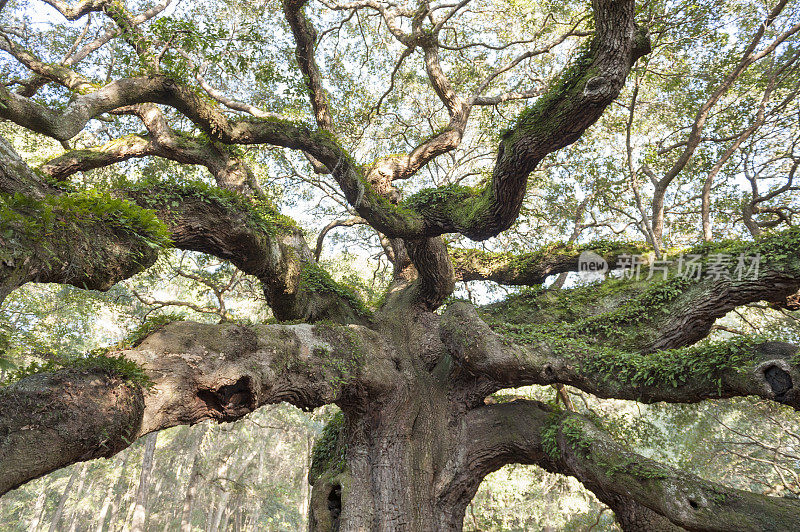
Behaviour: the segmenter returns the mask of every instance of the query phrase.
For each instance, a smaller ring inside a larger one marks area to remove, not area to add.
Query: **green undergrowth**
[[[173,313],[169,313],[160,315],[148,317],[144,322],[130,332],[125,339],[120,342],[113,347],[118,349],[138,347],[144,339],[172,322],[185,320],[185,316]]]
[[[439,187],[425,188],[407,198],[404,202],[405,205],[413,209],[428,208],[436,208],[449,207],[456,208],[465,201],[480,196],[482,190],[478,188],[456,184],[451,184]]]
[[[561,452],[559,447],[558,438],[559,433],[563,434],[566,442],[575,452],[584,455],[588,454],[594,441],[588,436],[584,432],[581,422],[567,412],[561,409],[552,411],[541,430],[541,443],[543,450],[552,460],[557,461],[561,458]]]
[[[185,199],[196,199],[208,204],[215,204],[225,209],[244,214],[252,225],[259,230],[271,235],[284,234],[297,228],[296,223],[289,217],[280,213],[276,206],[267,199],[253,199],[202,181],[191,180],[146,178],[135,182],[125,184],[125,187],[135,193],[141,193],[141,201],[155,208],[179,208]]]
[[[9,240],[19,236],[39,240],[58,230],[65,230],[99,223],[125,233],[136,237],[151,247],[162,248],[171,244],[169,231],[152,210],[140,207],[124,199],[114,198],[107,192],[95,190],[84,190],[66,194],[49,196],[42,199],[35,199],[16,193],[12,195],[0,193],[0,235]]]
[[[508,298],[502,302],[485,307],[482,312],[489,320],[521,325],[532,324],[566,327],[565,334],[571,330],[580,335],[602,336],[611,333],[619,335],[620,327],[639,324],[659,317],[669,310],[667,306],[698,281],[683,277],[675,277],[667,280],[652,281],[618,278],[610,278],[604,281],[589,284],[570,289],[550,290],[540,287],[529,288]]]

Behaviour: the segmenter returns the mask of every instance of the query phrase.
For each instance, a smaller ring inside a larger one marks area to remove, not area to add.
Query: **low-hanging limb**
[[[66,194],[38,178],[4,138],[0,137],[0,303],[15,289],[28,282],[57,282],[90,289],[107,290],[117,282],[143,270],[154,263],[158,255],[158,248],[168,243],[168,234],[162,223],[150,212],[105,194]]]
[[[646,458],[626,448],[595,424],[579,414],[555,411],[539,402],[518,400],[513,402],[479,407],[468,412],[462,430],[466,449],[462,455],[455,455],[453,461],[463,460],[469,467],[458,469],[464,473],[448,478],[449,484],[442,491],[466,506],[485,475],[508,463],[536,464],[549,471],[574,476],[613,509],[624,530],[640,532],[656,530],[740,531],[792,530],[800,513],[800,501],[751,493],[714,483]]]
[[[362,327],[345,327],[300,325],[268,326],[211,325],[188,322],[173,322],[149,336],[137,347],[86,360],[54,372],[31,375],[0,389],[0,495],[32,479],[75,462],[114,454],[147,433],[177,425],[198,423],[203,420],[234,421],[263,405],[285,401],[305,410],[333,402],[348,403],[366,392],[385,393],[397,374],[390,346],[376,333]],[[151,381],[150,386],[130,376],[130,363],[113,358],[121,355],[139,365]]]
[[[471,306],[460,301],[449,306],[442,320],[442,337],[452,354],[468,371],[496,380],[498,387],[554,383],[571,384],[602,397],[613,397],[649,401],[692,402],[711,397],[755,395],[800,408],[800,394],[797,389],[800,378],[796,345],[746,338],[693,346],[709,334],[716,319],[741,305],[761,301],[782,301],[800,288],[800,266],[796,252],[800,246],[798,230],[789,230],[730,248],[713,250],[708,257],[719,257],[725,251],[761,257],[761,269],[739,279],[681,277],[674,269],[663,273],[671,279],[608,279],[604,283],[559,291],[537,290],[526,292],[482,309],[485,322]]]

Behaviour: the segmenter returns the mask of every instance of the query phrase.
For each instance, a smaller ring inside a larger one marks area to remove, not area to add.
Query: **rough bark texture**
[[[144,405],[142,389],[96,371],[65,370],[55,373],[33,375],[9,386],[0,388],[0,482],[0,492],[4,493],[27,481],[69,464],[98,457],[108,457],[127,447],[140,431]]]

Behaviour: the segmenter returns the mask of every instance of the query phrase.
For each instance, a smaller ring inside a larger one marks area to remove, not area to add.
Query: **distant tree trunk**
[[[222,518],[224,512],[227,507],[227,504],[230,497],[231,493],[230,489],[225,489],[222,493],[216,510],[213,515],[213,519],[211,521],[209,529],[210,532],[218,532],[219,528]]]
[[[157,431],[146,435],[146,444],[143,457],[139,485],[136,496],[135,508],[131,528],[131,532],[143,532],[145,523],[147,500],[150,486],[151,474],[155,449],[157,440]]]
[[[239,474],[233,479],[225,479],[225,474],[221,472],[218,476],[225,481],[225,485],[217,509],[210,527],[210,532],[218,532],[224,515],[231,497],[233,493],[230,484],[233,483],[237,484],[241,482],[247,471],[250,464],[257,455],[257,450],[243,459],[241,468]],[[224,471],[227,472],[231,461],[226,461],[224,465]],[[223,471],[222,466],[219,471]]]
[[[123,491],[123,485],[127,477],[127,466],[132,452],[126,452],[121,466],[119,475],[115,483],[110,484],[99,516],[97,525],[96,532],[102,532],[106,526],[106,521],[109,517],[113,518],[120,503]]]
[[[212,493],[211,500],[206,513],[205,528],[206,532],[210,532],[210,527],[213,520],[214,510],[216,506],[216,493]]]
[[[191,516],[193,504],[197,491],[197,486],[200,475],[200,467],[202,460],[202,454],[199,452],[206,433],[208,428],[208,424],[204,424],[201,429],[197,438],[190,457],[191,465],[184,501],[181,514],[181,532],[189,532],[191,529]]]
[[[44,505],[46,498],[47,490],[43,488],[40,488],[40,492],[37,498],[34,509],[32,518],[28,528],[28,532],[34,532],[38,530],[41,519],[44,509]]]
[[[76,501],[73,509],[71,513],[71,522],[69,532],[76,532],[77,527],[82,508],[80,502],[86,492],[90,493],[94,483],[90,480],[87,487],[84,491],[83,486],[85,483],[85,475],[82,475],[79,487],[76,491]]]
[[[299,506],[299,512],[304,524],[307,519],[311,491],[308,481],[308,476],[311,463],[311,452],[314,440],[310,433],[305,436],[304,454],[302,464],[303,462],[303,467],[301,475],[301,500]]]
[[[88,462],[84,462],[80,474],[77,487],[75,490],[75,502],[70,513],[70,523],[69,532],[75,532],[77,524],[76,519],[80,511],[80,505],[79,503],[84,493],[84,488],[86,481],[88,466]],[[91,480],[89,484],[91,488]]]
[[[86,466],[85,462],[82,466],[74,467],[71,475],[59,501],[59,503],[51,520],[51,524],[49,528],[49,532],[53,532],[57,530],[57,526],[62,517],[66,502],[70,495],[75,481],[81,473],[81,472]]]

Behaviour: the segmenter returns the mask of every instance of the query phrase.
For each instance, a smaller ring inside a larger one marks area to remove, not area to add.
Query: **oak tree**
[[[59,142],[60,150],[25,160],[0,136],[0,302],[26,283],[55,283],[102,291],[154,265],[160,253],[183,249],[218,257],[259,282],[276,323],[232,323],[222,308],[220,325],[178,320],[155,328],[135,341],[23,376],[0,390],[0,494],[71,463],[113,455],[138,438],[165,428],[205,420],[234,421],[266,404],[286,402],[306,410],[336,403],[344,413],[325,432],[308,479],[313,483],[309,521],[311,530],[461,530],[466,506],[486,475],[509,463],[533,464],[577,479],[613,510],[624,530],[792,530],[800,514],[798,500],[747,492],[709,481],[635,453],[599,420],[571,409],[564,385],[604,398],[683,403],[752,395],[800,410],[800,361],[793,343],[742,335],[709,342],[717,318],[754,301],[796,310],[800,276],[800,233],[793,227],[797,126],[798,10],[789,0],[739,9],[751,18],[735,27],[722,2],[679,5],[680,15],[669,14],[673,3],[593,0],[590,5],[543,2],[385,2],[377,0],[202,3],[177,8],[167,0],[126,4],[119,0],[42,0],[36,12],[26,2],[0,1],[1,117],[15,127]],[[617,105],[623,111],[615,129],[625,160],[610,177],[587,163],[571,169],[594,179],[582,198],[559,191],[575,227],[566,242],[520,253],[488,251],[473,244],[523,232],[519,222],[530,218],[531,172],[558,174],[563,152]],[[390,282],[379,302],[367,305],[355,290],[335,280],[320,262],[327,235],[341,227],[363,228],[391,267]],[[668,261],[670,224],[680,226],[680,205],[700,204],[703,243],[686,252],[708,269],[722,256],[759,258],[761,266],[742,275],[683,275]],[[275,207],[266,174],[290,171],[300,193],[321,194],[343,215],[322,227],[313,250],[296,218]],[[564,274],[579,270],[585,251],[613,266],[638,255],[663,266],[663,276],[608,275],[602,282],[566,285]],[[665,145],[642,149],[647,125],[631,133],[638,108],[661,105],[692,116]],[[672,38],[714,20],[727,41],[704,57],[682,54]],[[452,297],[457,281],[531,287],[482,308]],[[665,50],[684,61],[717,65],[693,86],[659,71],[652,51]],[[534,385],[556,385],[565,404],[489,400],[499,390]],[[750,196],[741,204],[717,191],[722,178],[752,183]],[[714,224],[746,229],[725,231],[732,239],[715,241]],[[670,79],[657,95],[648,84],[661,74]],[[639,232],[641,242],[599,238]],[[203,167],[205,178],[186,178],[188,167]],[[96,172],[107,167],[122,169],[106,181]],[[790,149],[781,151],[775,138],[789,138]]]

